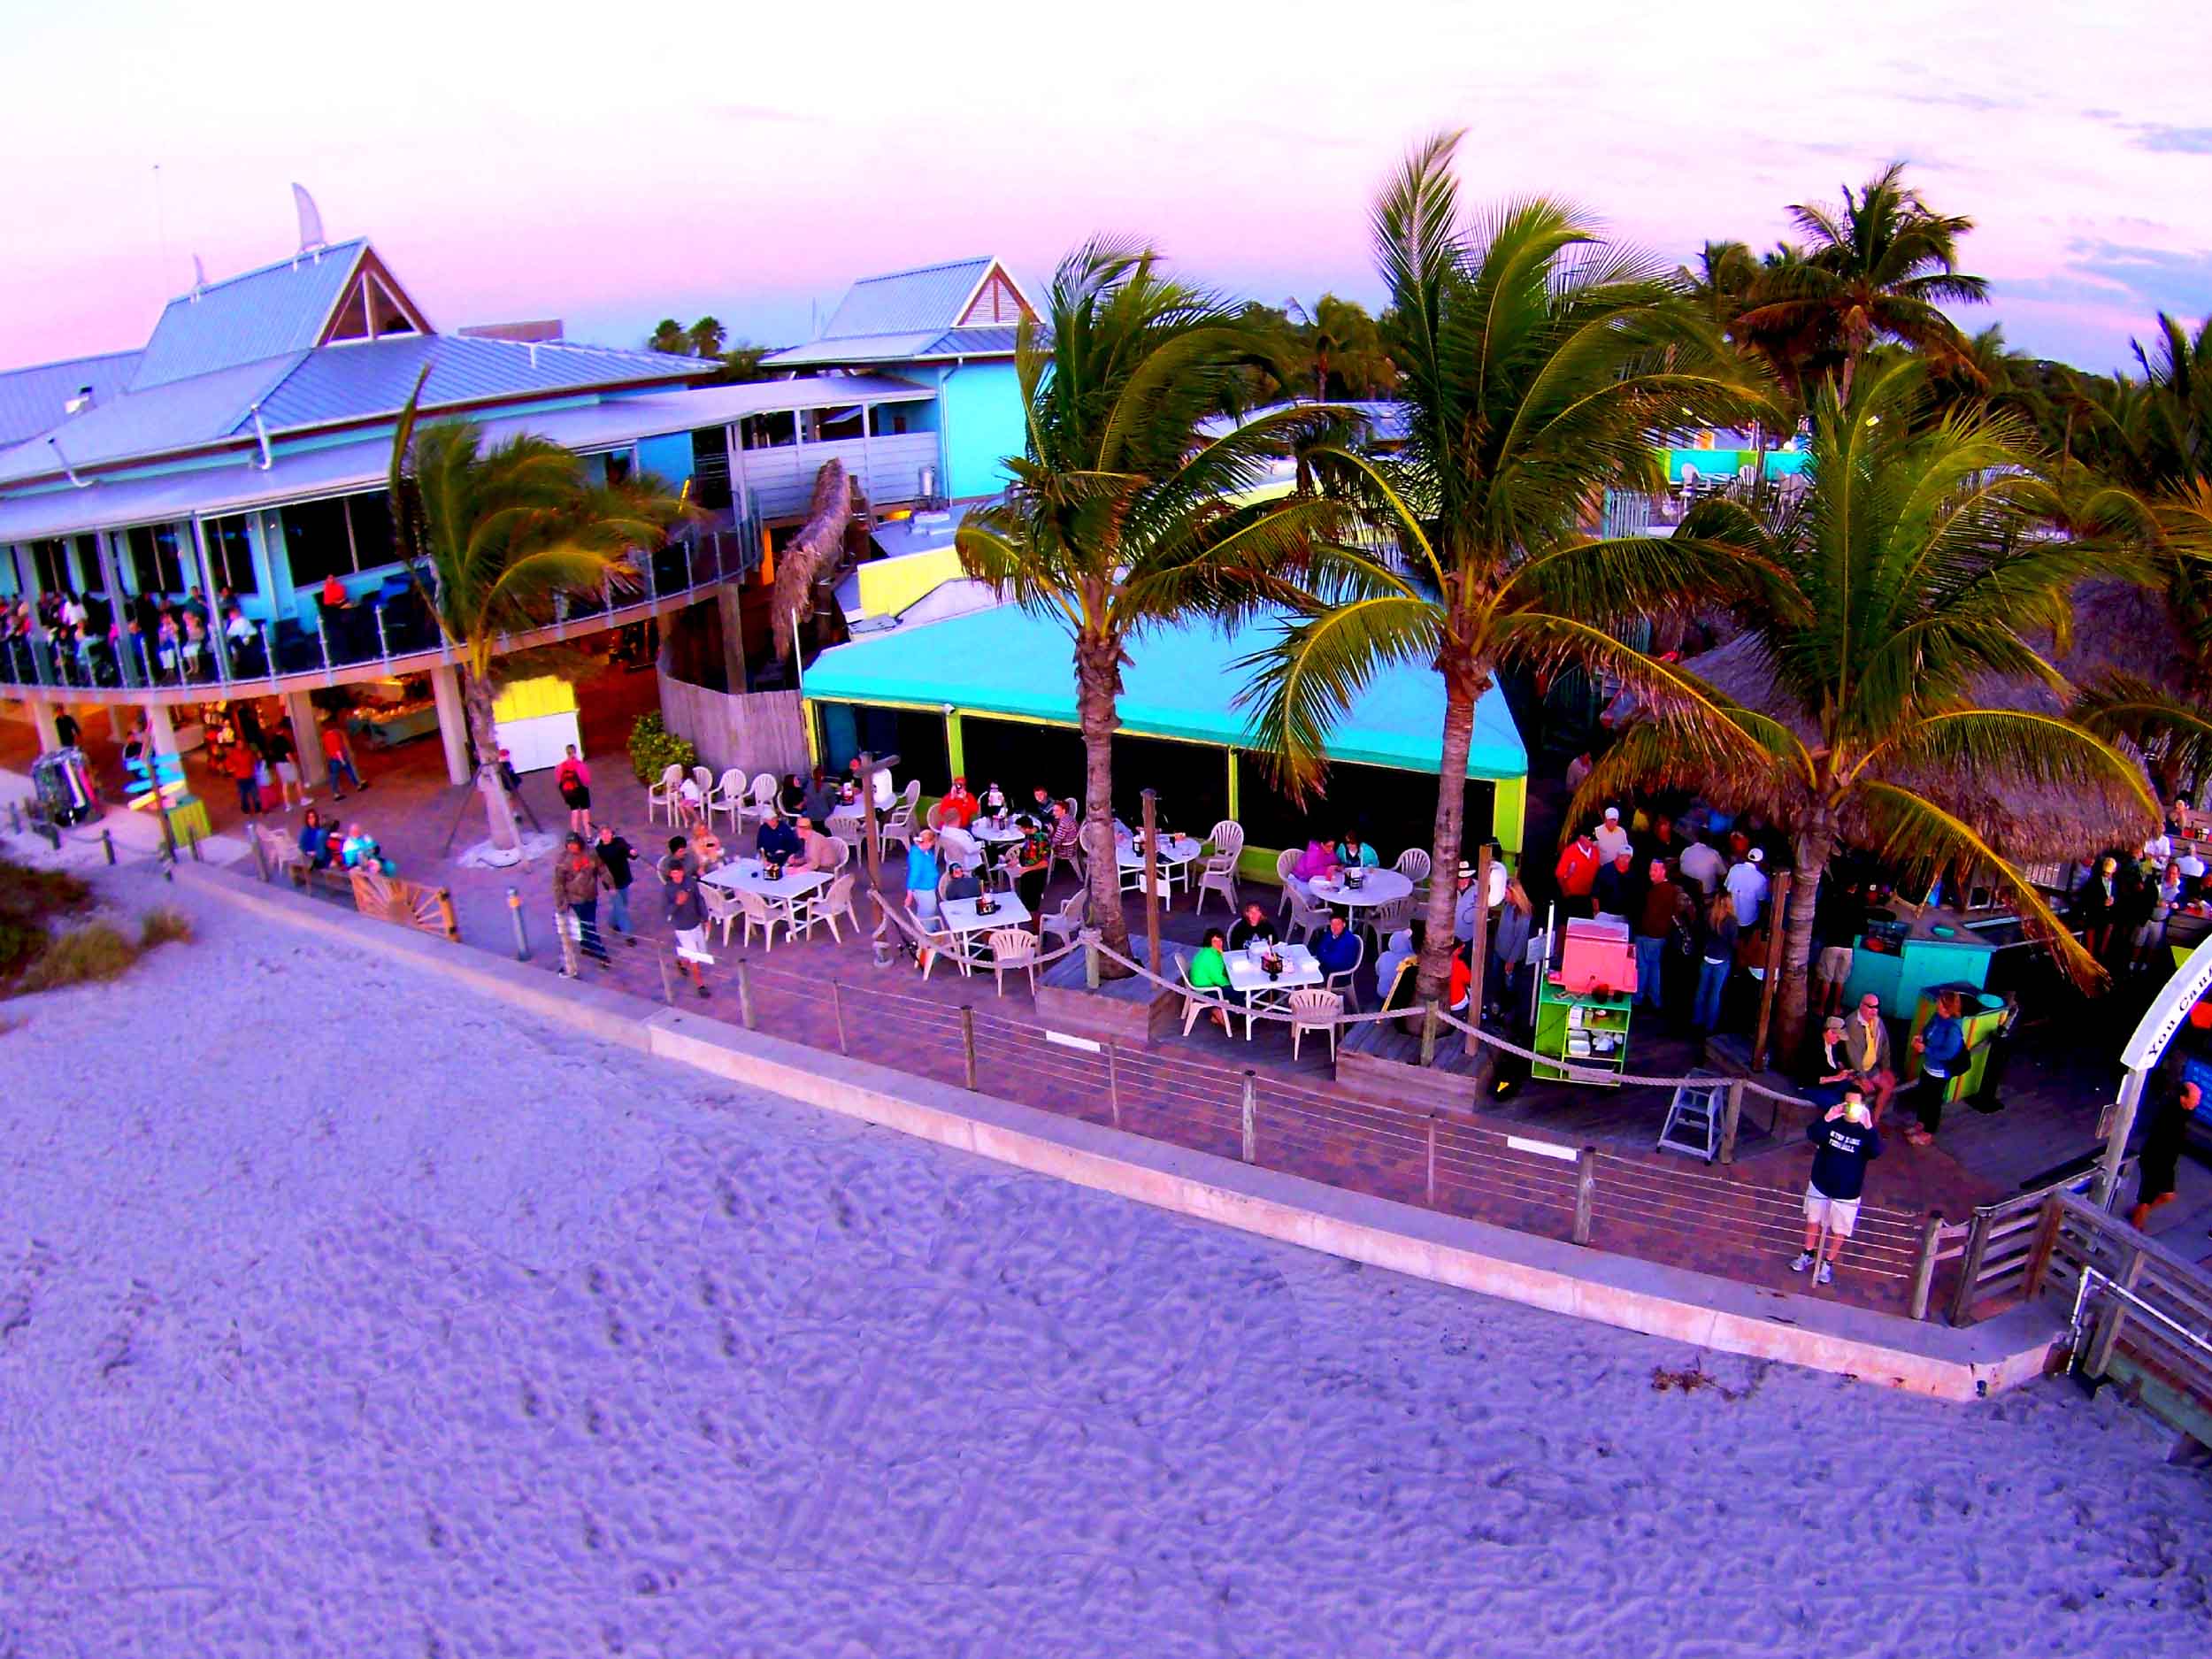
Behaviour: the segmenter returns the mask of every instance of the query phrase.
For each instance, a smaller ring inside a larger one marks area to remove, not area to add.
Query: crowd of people
[[[219,632],[231,677],[265,672],[265,641],[229,588],[220,588],[212,600],[196,585],[180,600],[146,595],[133,595],[119,611],[104,597],[57,589],[0,606],[0,654],[30,653],[33,676],[88,687],[113,687],[127,683],[185,685],[214,681],[222,676],[213,636]]]

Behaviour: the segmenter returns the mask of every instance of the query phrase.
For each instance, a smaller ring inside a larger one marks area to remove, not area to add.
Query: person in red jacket
[[[1562,853],[1555,872],[1565,910],[1571,915],[1586,917],[1591,914],[1591,897],[1601,861],[1595,841],[1586,827]]]

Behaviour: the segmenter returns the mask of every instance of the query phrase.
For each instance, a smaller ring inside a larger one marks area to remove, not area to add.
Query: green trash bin
[[[1918,998],[1909,1035],[1917,1036],[1935,1016],[1937,997],[1947,991],[1958,995],[1962,1004],[1961,1025],[1967,1044],[1966,1066],[1948,1079],[1943,1096],[1946,1104],[1970,1098],[1980,1091],[1991,1039],[2004,1020],[2005,999],[1965,982],[1952,982],[1924,988]],[[1909,1081],[1919,1076],[1919,1056],[1908,1046],[1901,1075]]]

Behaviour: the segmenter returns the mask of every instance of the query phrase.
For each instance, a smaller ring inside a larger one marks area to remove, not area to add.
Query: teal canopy
[[[1077,718],[1071,642],[1063,625],[1004,604],[985,611],[866,636],[825,652],[803,673],[804,695],[817,701],[932,707],[1071,725]],[[1134,733],[1246,749],[1255,747],[1246,710],[1232,705],[1248,680],[1236,662],[1271,644],[1285,626],[1279,615],[1223,631],[1217,624],[1198,621],[1148,630],[1130,643],[1119,710],[1121,729]],[[1331,760],[1435,773],[1444,712],[1442,680],[1428,667],[1391,667],[1381,670],[1325,745]],[[1526,753],[1503,695],[1494,687],[1478,704],[1468,767],[1472,779],[1518,779],[1527,772]]]

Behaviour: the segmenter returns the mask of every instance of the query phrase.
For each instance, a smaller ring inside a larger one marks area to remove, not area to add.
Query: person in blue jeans
[[[1724,889],[1714,897],[1709,913],[1706,937],[1702,950],[1693,1015],[1694,1023],[1701,1033],[1709,1036],[1718,1025],[1722,1010],[1723,995],[1732,965],[1740,929],[1735,915],[1732,899]]]
[[[597,826],[595,854],[609,873],[609,925],[612,931],[622,935],[629,945],[636,945],[633,929],[628,896],[633,879],[632,864],[637,850],[609,826],[603,823]]]
[[[1637,969],[1635,1003],[1660,1010],[1663,1006],[1663,986],[1664,946],[1676,914],[1678,889],[1670,879],[1668,866],[1663,859],[1654,859],[1649,862],[1647,884],[1639,904],[1632,940]]]

